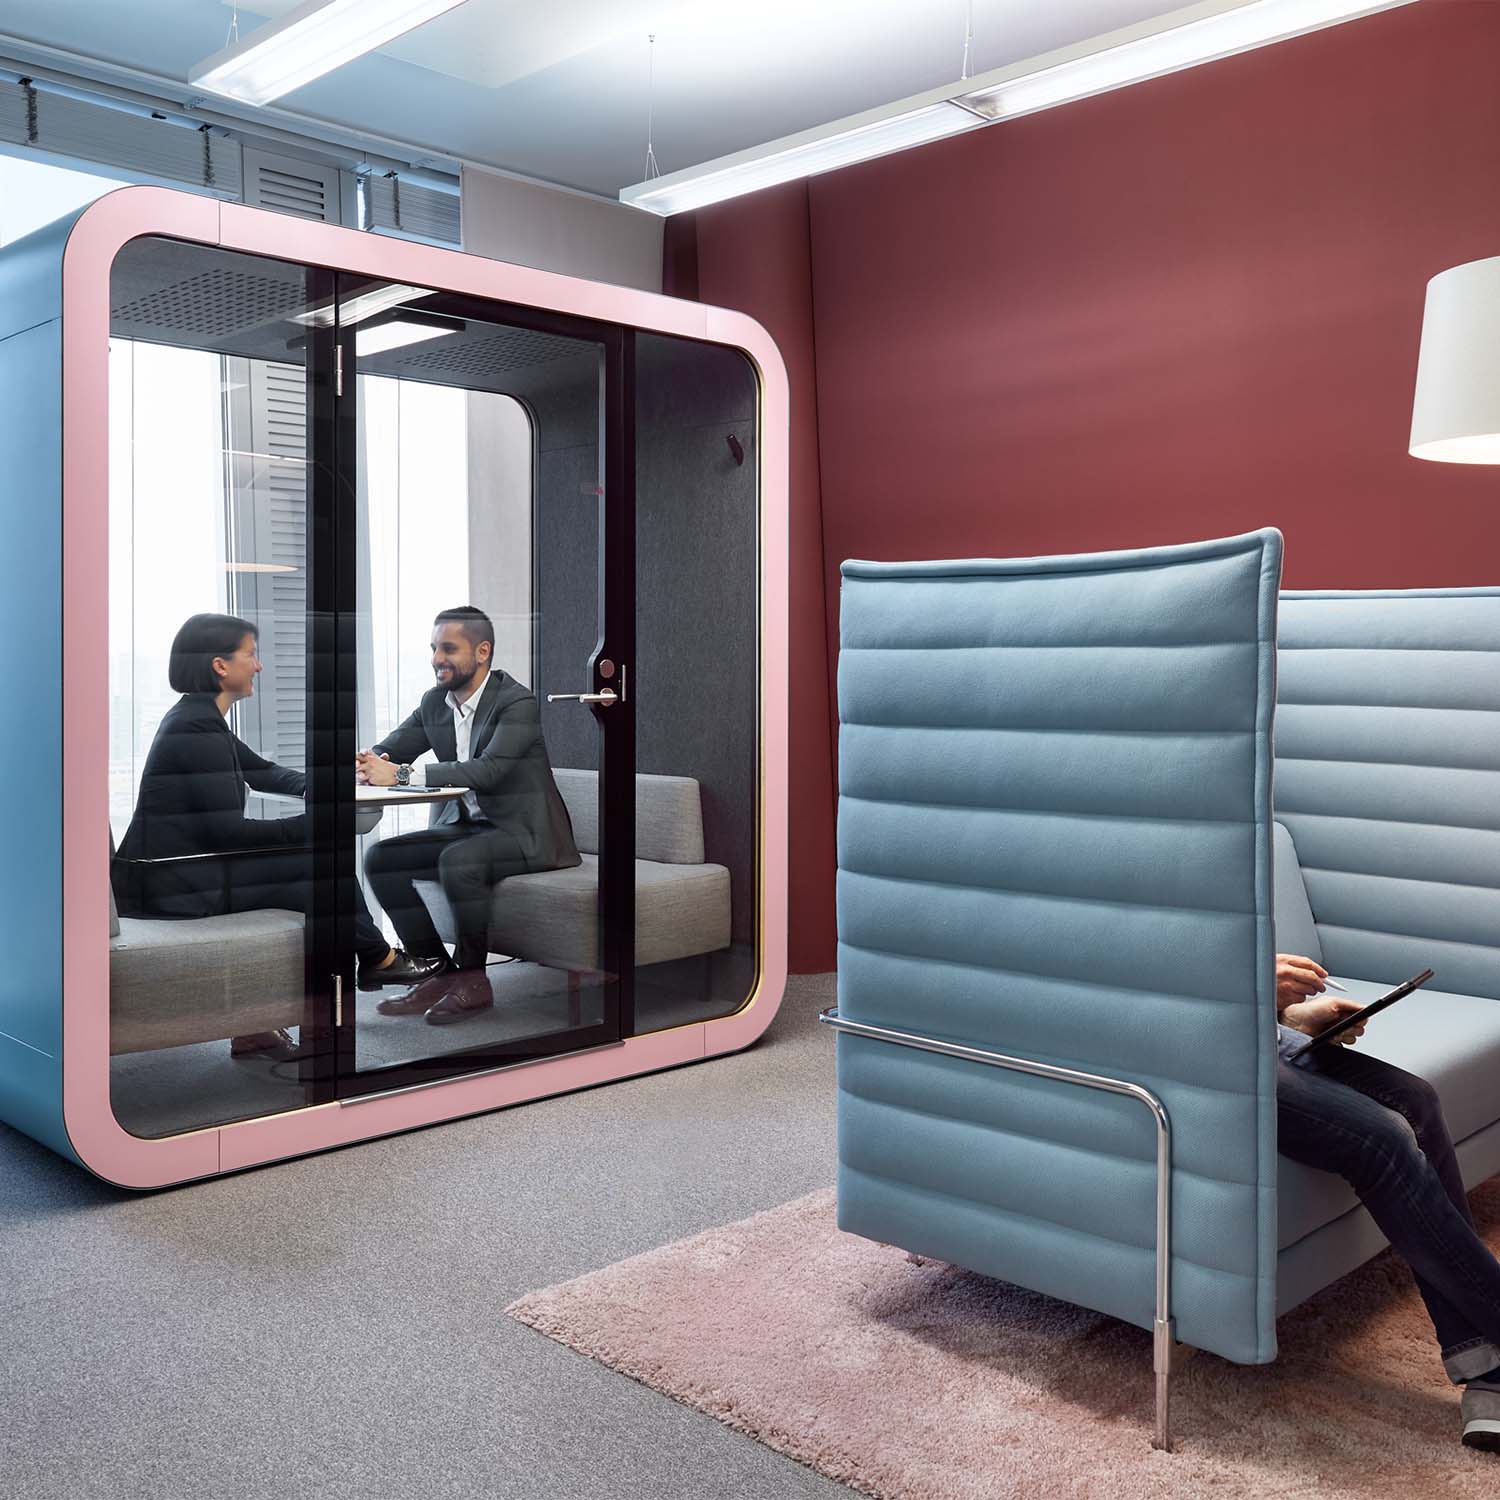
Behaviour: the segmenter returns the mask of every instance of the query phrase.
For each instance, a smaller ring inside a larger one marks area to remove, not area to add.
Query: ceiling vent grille
[[[334,223],[341,222],[339,172],[337,168],[280,156],[247,146],[244,150],[245,203],[306,219]]]

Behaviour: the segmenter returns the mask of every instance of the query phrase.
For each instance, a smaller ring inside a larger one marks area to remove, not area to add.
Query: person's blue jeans
[[[1409,1264],[1434,1325],[1448,1378],[1459,1385],[1500,1367],[1500,1262],[1477,1235],[1453,1148],[1436,1092],[1425,1080],[1350,1047],[1330,1045],[1288,1064],[1285,1053],[1307,1039],[1282,1027],[1278,1081],[1279,1150],[1294,1161],[1335,1173],[1350,1183],[1384,1235]]]

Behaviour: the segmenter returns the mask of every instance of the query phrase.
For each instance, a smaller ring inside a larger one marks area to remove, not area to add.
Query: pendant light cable
[[[646,140],[646,155],[644,179],[650,180],[661,175],[655,155],[653,141],[654,117],[654,60],[655,34],[649,34],[648,39],[648,110]]]
[[[967,0],[966,9],[966,26],[960,80],[968,80],[971,76],[971,57],[973,37],[973,19],[974,7],[973,0]]]

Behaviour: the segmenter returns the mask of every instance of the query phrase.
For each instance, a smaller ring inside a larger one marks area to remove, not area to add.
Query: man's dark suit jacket
[[[247,819],[244,811],[247,788],[302,796],[305,782],[303,774],[264,760],[233,735],[210,693],[187,694],[165,714],[147,755],[135,811],[112,868],[112,881],[122,914],[190,918],[224,914],[234,862],[209,859],[159,867],[131,865],[126,861],[298,846],[306,842],[306,815],[277,819]]]
[[[448,690],[438,685],[425,694],[415,712],[372,749],[399,763],[411,763],[430,748],[438,760],[423,767],[426,785],[473,789],[484,817],[516,839],[529,870],[539,871],[580,865],[569,814],[554,779],[542,735],[538,705],[534,695],[502,670],[492,669],[480,694],[471,731],[469,760],[459,762],[453,712],[447,702]]]

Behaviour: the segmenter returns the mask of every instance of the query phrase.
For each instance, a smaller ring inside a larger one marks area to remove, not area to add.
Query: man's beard
[[[478,667],[477,663],[466,672],[456,667],[450,666],[451,675],[448,677],[446,685],[450,692],[461,692],[470,684],[477,673]]]

